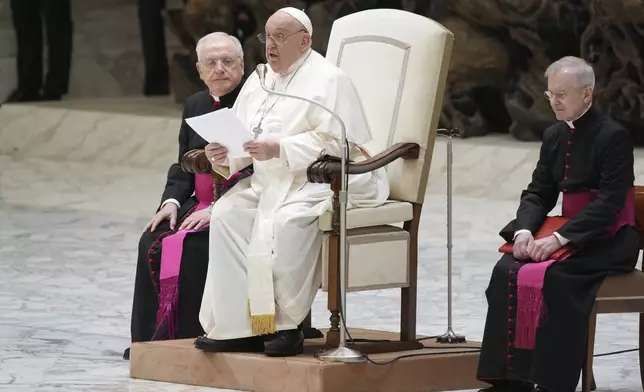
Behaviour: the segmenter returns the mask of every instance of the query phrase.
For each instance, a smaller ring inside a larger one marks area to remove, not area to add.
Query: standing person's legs
[[[43,89],[43,99],[59,99],[68,92],[70,74],[73,40],[73,24],[71,14],[71,9],[70,0],[44,0],[42,4],[43,11],[47,36],[48,52],[48,70],[47,75]]]
[[[30,1],[20,0],[11,0],[10,4],[12,13],[13,25],[16,36],[17,48],[17,67],[18,85],[16,90],[9,96],[8,101],[31,101],[40,99],[40,91],[42,84],[42,47],[43,49],[42,36],[41,0],[34,0]]]
[[[138,13],[144,60],[145,73],[144,92],[145,95],[165,95],[169,94],[169,70],[166,50],[166,46],[163,20],[160,12],[165,8],[165,0],[138,0]]]

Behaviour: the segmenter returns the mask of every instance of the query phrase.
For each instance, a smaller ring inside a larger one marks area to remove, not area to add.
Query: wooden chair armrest
[[[352,175],[361,174],[374,171],[387,165],[397,159],[418,159],[420,152],[420,146],[416,143],[397,143],[376,155],[360,162],[348,162],[347,173]],[[340,177],[341,173],[341,159],[338,157],[326,155],[321,157],[313,163],[307,169],[307,177],[309,182],[318,183],[332,183],[334,179]]]
[[[201,174],[208,174],[212,173],[212,167],[205,154],[205,149],[195,149],[191,150],[184,154],[181,161],[181,166],[182,170],[190,173]]]

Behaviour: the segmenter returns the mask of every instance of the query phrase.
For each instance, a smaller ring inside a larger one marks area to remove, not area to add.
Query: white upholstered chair
[[[351,14],[335,21],[332,27],[326,57],[349,74],[362,101],[373,138],[367,149],[374,156],[366,162],[350,165],[349,173],[367,172],[385,165],[391,190],[390,203],[374,208],[350,209],[347,213],[347,292],[393,288],[401,288],[401,342],[413,343],[416,338],[416,311],[419,220],[429,175],[431,161],[452,49],[453,34],[438,23],[425,17],[405,11],[386,9],[376,9]],[[333,211],[320,217],[319,225],[325,234],[322,254],[323,276],[322,290],[328,291],[328,308],[331,313],[331,327],[327,336],[327,345],[336,346],[339,342],[340,303],[339,286],[339,219],[337,193]],[[331,183],[334,190],[339,190],[340,168],[339,162],[321,159],[308,168],[309,181]]]

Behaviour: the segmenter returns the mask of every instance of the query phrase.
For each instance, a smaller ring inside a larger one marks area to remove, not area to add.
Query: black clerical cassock
[[[173,338],[190,338],[204,334],[198,318],[208,264],[208,247],[209,237],[208,230],[204,229],[191,233],[184,238],[178,284],[177,320],[172,321],[177,326],[177,331],[169,331],[165,323],[160,323],[158,319],[160,284],[159,280],[162,248],[162,239],[175,233],[182,221],[194,211],[198,201],[195,192],[195,175],[182,170],[180,164],[183,155],[193,149],[203,149],[208,143],[186,124],[184,119],[205,114],[224,107],[232,107],[240,87],[216,101],[206,89],[189,97],[186,101],[179,136],[179,154],[178,161],[170,167],[164,192],[161,199],[161,203],[174,199],[180,206],[175,230],[171,230],[169,220],[162,221],[154,231],[147,230],[140,238],[136,273],[131,326],[131,337],[133,342],[137,342]],[[252,174],[248,172],[244,176]]]
[[[504,255],[494,268],[486,295],[489,306],[478,370],[478,379],[493,384],[507,384],[508,380],[536,384],[552,392],[573,392],[578,382],[585,353],[589,317],[600,285],[605,276],[632,271],[638,258],[638,237],[634,229],[634,208],[633,204],[634,168],[633,146],[629,132],[619,124],[592,108],[570,126],[565,122],[558,122],[545,131],[539,159],[530,184],[522,194],[516,217],[499,234],[507,241],[512,241],[516,231],[526,229],[534,234],[544,222],[548,213],[555,207],[559,194],[563,194],[563,215],[571,219],[556,232],[579,250],[567,259],[553,262],[543,269],[539,297],[522,295],[522,274],[537,263],[517,261],[511,254]],[[540,304],[536,318],[527,317],[536,303]]]

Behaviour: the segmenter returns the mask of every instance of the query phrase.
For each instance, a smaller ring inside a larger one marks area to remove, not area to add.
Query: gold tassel
[[[263,315],[255,315],[251,316],[251,330],[254,335],[261,335],[272,334],[277,332],[276,327],[276,321],[275,314],[265,314]]]
[[[248,307],[248,313],[251,320],[251,332],[255,335],[263,335],[272,334],[277,332],[276,325],[276,318],[275,314],[270,314],[252,315],[250,312],[250,299],[247,303]]]

